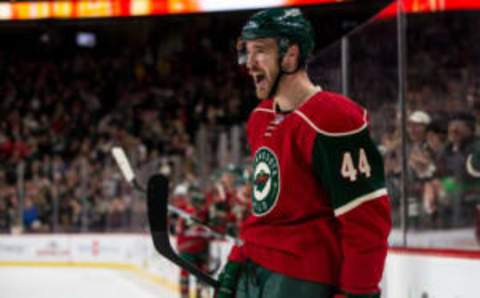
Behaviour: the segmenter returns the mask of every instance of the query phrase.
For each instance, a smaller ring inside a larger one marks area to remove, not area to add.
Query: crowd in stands
[[[154,60],[150,50],[136,52],[127,48],[115,52],[86,49],[65,52],[17,51],[13,48],[0,49],[0,111],[3,116],[0,122],[0,231],[6,232],[22,224],[26,232],[47,232],[112,231],[144,228],[145,218],[144,201],[124,182],[110,156],[110,150],[113,145],[120,145],[125,149],[136,166],[141,169],[153,164],[171,171],[175,166],[179,177],[194,175],[195,161],[194,136],[200,126],[215,129],[241,122],[246,114],[245,102],[240,101],[245,92],[235,66],[235,58],[227,51],[214,50],[213,45],[194,38],[196,34],[201,37],[201,27],[196,32],[186,31],[179,45],[171,41],[157,46],[161,54]],[[181,159],[183,164],[179,167],[171,161]],[[23,197],[21,207],[19,197]]]
[[[170,174],[175,183],[172,188],[171,203],[185,209],[192,209],[218,231],[236,234],[240,223],[248,214],[251,179],[244,164],[224,166],[215,161],[207,165],[197,158],[199,128],[214,133],[207,138],[214,141],[219,132],[244,123],[255,101],[253,91],[244,73],[237,67],[233,46],[219,44],[223,39],[234,43],[234,38],[226,35],[216,23],[185,28],[182,35],[166,34],[162,41],[141,51],[125,49],[106,52],[80,49],[56,56],[0,48],[0,161],[0,233],[10,233],[22,226],[25,232],[86,232],[144,231],[146,227],[145,199],[124,181],[110,155],[111,146],[122,145],[139,170],[141,183],[145,184],[148,175],[160,171]],[[414,229],[447,228],[471,225],[479,198],[476,191],[477,173],[465,167],[465,162],[471,155],[473,168],[477,163],[480,171],[480,158],[475,155],[480,119],[480,86],[473,66],[480,63],[475,51],[463,52],[468,44],[455,42],[454,36],[460,32],[468,34],[478,21],[459,16],[455,26],[430,25],[421,32],[412,32],[409,38],[415,42],[409,48],[407,148],[409,221]],[[369,38],[352,38],[352,52],[362,52],[353,56],[351,97],[365,105],[369,110],[373,133],[385,158],[385,168],[394,211],[394,220],[398,225],[400,215],[401,169],[401,131],[396,83],[395,47],[382,44],[380,35],[395,36],[394,23],[382,21],[376,34]],[[323,62],[319,53],[312,70],[325,89],[338,89],[339,63]],[[426,43],[416,42],[418,35],[443,43],[432,50]],[[242,155],[247,157],[247,147],[242,146]],[[389,30],[381,31],[382,26],[388,26]]]

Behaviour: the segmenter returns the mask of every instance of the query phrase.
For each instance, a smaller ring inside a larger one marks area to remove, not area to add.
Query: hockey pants
[[[255,264],[251,262],[247,262],[240,276],[236,294],[236,298],[332,298],[335,291],[333,286],[292,278],[278,273],[272,272],[261,266]]]

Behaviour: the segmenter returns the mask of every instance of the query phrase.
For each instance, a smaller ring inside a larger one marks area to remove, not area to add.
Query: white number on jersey
[[[368,161],[365,151],[363,148],[360,148],[359,155],[359,171],[364,174],[367,178],[371,176],[371,168]]]
[[[344,178],[349,178],[351,182],[354,182],[357,178],[357,171],[354,166],[352,157],[350,152],[345,152],[343,156],[343,159],[341,169],[341,173]]]
[[[341,173],[342,177],[347,178],[352,182],[356,181],[357,179],[358,172],[364,174],[367,178],[371,176],[371,168],[367,158],[365,150],[361,147],[359,151],[358,171],[354,164],[353,159],[351,153],[347,151],[343,155],[342,163],[341,168]]]

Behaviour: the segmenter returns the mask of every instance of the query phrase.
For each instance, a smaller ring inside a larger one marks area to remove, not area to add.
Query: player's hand
[[[241,271],[242,263],[233,261],[228,261],[219,277],[219,281],[220,285],[216,292],[215,298],[234,298],[239,278]]]

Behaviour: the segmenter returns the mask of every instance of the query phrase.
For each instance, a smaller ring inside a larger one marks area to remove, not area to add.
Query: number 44
[[[352,156],[351,152],[348,151],[343,154],[341,169],[341,173],[342,177],[347,178],[352,182],[356,181],[357,179],[358,172],[364,174],[367,178],[371,176],[371,168],[367,158],[365,150],[362,148],[359,149],[358,171],[356,167],[355,167]]]

